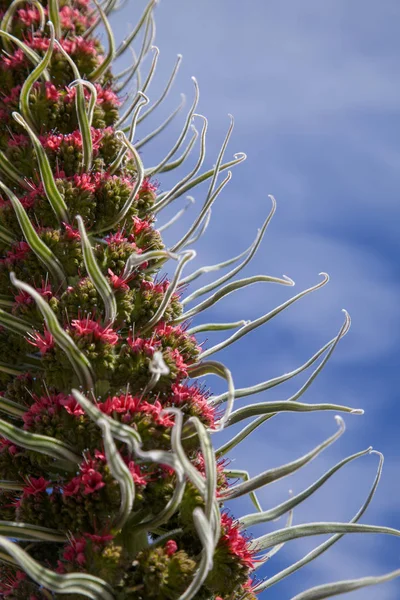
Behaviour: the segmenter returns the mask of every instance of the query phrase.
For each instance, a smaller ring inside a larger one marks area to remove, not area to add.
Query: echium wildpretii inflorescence
[[[261,276],[229,281],[252,259],[275,209],[275,204],[250,248],[238,257],[182,276],[184,267],[196,254],[187,248],[205,232],[212,204],[232,175],[227,170],[246,158],[243,154],[222,162],[232,124],[212,170],[199,174],[204,157],[207,120],[197,113],[198,88],[179,137],[161,163],[150,168],[143,166],[138,150],[165,128],[179,109],[151,134],[134,144],[136,127],[167,96],[179,65],[180,57],[162,95],[147,109],[147,91],[155,70],[159,50],[152,46],[154,1],[147,6],[134,31],[117,46],[106,16],[117,7],[115,0],[89,6],[87,0],[1,1],[0,111],[0,355],[0,597],[15,599],[82,598],[152,600],[248,600],[319,555],[348,531],[399,533],[392,529],[357,524],[373,496],[381,472],[382,457],[370,495],[351,523],[291,524],[292,510],[345,464],[370,452],[370,448],[344,459],[310,487],[275,508],[263,511],[254,491],[301,468],[339,437],[345,428],[339,416],[339,432],[296,461],[251,478],[246,473],[228,469],[224,456],[264,422],[282,411],[330,410],[360,413],[344,406],[303,404],[297,401],[319,372],[350,325],[348,315],[339,334],[296,371],[255,386],[235,391],[229,369],[209,356],[265,322],[304,295],[326,284],[327,278],[255,321],[192,326],[192,318],[236,289],[262,281],[291,285],[291,279]],[[166,248],[154,223],[160,210],[204,180],[210,181],[203,207],[187,233],[171,248]],[[320,533],[336,534],[296,564],[264,582],[255,573],[287,540]],[[314,364],[319,365],[299,392],[284,402],[263,402],[233,410],[233,401],[282,383]],[[183,164],[199,137],[200,151],[195,167],[169,191],[158,194],[154,178]],[[256,511],[237,520],[226,511],[226,501],[250,494]],[[195,341],[195,332],[235,329],[225,341],[205,350]],[[254,539],[244,529],[287,514],[286,527]],[[216,451],[210,435],[252,417],[256,418]],[[190,293],[189,285],[203,274],[238,263],[236,267],[212,283]],[[110,65],[140,40],[139,51],[131,67],[114,76]],[[226,379],[228,392],[211,397],[200,378],[210,373]],[[350,589],[348,583],[340,583],[297,598],[321,598]],[[138,68],[148,53],[153,53],[147,77],[141,82]],[[105,30],[109,48],[104,49],[94,34],[99,26]],[[160,272],[167,259],[174,268],[170,281]],[[363,586],[386,578],[370,578],[350,585]],[[189,308],[190,303],[206,293],[208,298]],[[181,155],[176,156],[190,131],[191,136]],[[200,137],[192,122],[202,121]],[[221,183],[216,182],[221,171],[229,173]]]

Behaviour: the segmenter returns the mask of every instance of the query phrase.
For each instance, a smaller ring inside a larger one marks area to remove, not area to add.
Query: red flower
[[[36,496],[37,495],[46,492],[46,490],[51,484],[51,482],[46,480],[42,477],[38,478],[38,479],[31,477],[27,479],[28,485],[24,486],[23,493],[25,496],[32,495]]]
[[[112,345],[116,345],[119,340],[119,336],[110,326],[102,327],[99,322],[87,318],[85,319],[77,319],[72,321],[72,326],[79,336],[92,336],[95,340]]]
[[[228,548],[229,552],[234,555],[247,567],[251,569],[254,568],[254,553],[249,548],[247,539],[242,534],[239,529],[239,525],[234,522],[233,518],[225,513],[221,514],[221,523],[223,532],[219,543]]]
[[[105,484],[102,480],[102,474],[98,472],[93,468],[89,468],[84,473],[81,478],[82,482],[85,486],[83,492],[85,494],[89,494],[93,493],[97,491],[105,486]]]
[[[164,548],[165,551],[168,556],[171,556],[176,553],[176,552],[178,548],[177,543],[173,540],[168,540],[165,545]]]
[[[151,340],[147,340],[143,338],[138,337],[134,339],[131,331],[127,340],[129,345],[133,352],[144,352],[147,356],[152,357],[157,348],[160,344],[160,342],[152,342]]]
[[[27,339],[28,343],[38,348],[41,354],[42,355],[46,354],[47,351],[52,349],[55,345],[54,339],[51,333],[46,329],[44,331],[44,336],[36,332],[32,335],[33,340]]]

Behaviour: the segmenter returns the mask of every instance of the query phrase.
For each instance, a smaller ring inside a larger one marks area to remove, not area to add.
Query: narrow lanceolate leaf
[[[9,415],[17,417],[20,417],[27,411],[17,403],[8,399],[3,396],[0,396],[0,411],[1,411]]]
[[[245,325],[248,321],[243,320],[239,321],[226,323],[206,323],[195,326],[188,329],[187,332],[190,336],[201,332],[210,331],[220,331],[239,328]]]
[[[345,465],[361,457],[371,453],[372,447],[348,457],[338,463],[330,469],[320,478],[314,483],[302,492],[277,506],[269,510],[261,512],[258,512],[241,517],[239,520],[243,527],[250,527],[264,522],[268,522],[277,519],[294,508],[307,499],[316,491],[331,477]]]
[[[347,580],[318,586],[314,587],[309,590],[299,594],[292,598],[292,600],[321,600],[346,593],[358,590],[367,587],[392,581],[400,576],[400,568],[387,574],[380,576],[370,576],[357,579]]]
[[[118,482],[120,488],[121,500],[121,504],[119,514],[113,524],[117,530],[122,528],[128,519],[131,513],[135,497],[135,487],[132,475],[128,467],[121,457],[111,434],[111,429],[109,423],[105,420],[99,420],[98,425],[102,430],[104,447],[109,467],[112,475]]]
[[[246,406],[233,412],[228,420],[227,419],[226,427],[233,425],[245,419],[255,416],[283,412],[303,412],[326,411],[336,411],[360,415],[361,415],[365,412],[361,409],[355,409],[351,407],[340,405],[325,403],[327,404],[309,404],[287,401],[283,401],[259,403]]]
[[[181,322],[191,318],[196,315],[217,303],[220,300],[232,293],[238,290],[260,282],[275,283],[292,286],[294,283],[290,278],[280,278],[269,276],[258,275],[239,280],[228,284],[218,291],[216,292],[210,297],[183,314],[177,321]]]
[[[66,536],[58,531],[35,525],[27,524],[27,523],[3,521],[0,520],[0,536],[5,536],[16,539],[26,541],[61,542],[65,541]]]
[[[343,537],[344,533],[334,535],[296,562],[273,576],[255,586],[255,592],[257,593],[269,588],[311,562],[324,553],[332,546],[335,544]],[[351,523],[355,523],[359,521],[366,511],[374,496],[380,481],[384,459],[382,454],[372,450],[370,454],[377,454],[379,457],[379,462],[375,478],[367,497],[360,509],[350,522]]]
[[[161,201],[156,203],[153,209],[155,213],[164,208],[173,201],[176,195],[183,186],[194,177],[201,167],[205,158],[206,142],[206,135],[208,123],[207,119],[201,115],[193,115],[203,120],[202,130],[200,136],[200,150],[198,158],[192,170],[186,175],[170,190],[165,194],[163,196]],[[191,126],[193,133],[192,137],[186,149],[183,154],[190,153],[191,150],[198,136],[198,132],[192,124]],[[187,237],[180,242],[176,243],[171,250],[177,250],[183,247]],[[205,212],[204,207],[195,224],[192,227],[196,228],[203,218]],[[163,172],[165,168],[168,168],[169,163],[164,163],[164,165],[159,167],[159,172]],[[218,194],[214,194],[212,201],[214,201]],[[151,170],[144,172],[147,174],[151,175]],[[181,159],[180,156],[178,159],[178,165]],[[206,206],[211,206],[211,202]]]
[[[216,454],[219,458],[223,456],[228,452],[234,448],[254,431],[259,427],[265,422],[271,418],[271,415],[262,415],[262,416],[254,420],[237,433],[234,437],[229,440],[216,450]],[[235,399],[236,397],[236,389],[235,391]]]
[[[268,470],[253,478],[249,481],[232,487],[227,491],[222,493],[221,497],[227,500],[240,497],[254,490],[278,480],[298,470],[307,464],[325,449],[339,438],[344,432],[345,428],[343,420],[336,415],[336,420],[339,426],[338,431],[332,436],[308,453],[296,460],[280,467]]]
[[[54,458],[67,460],[77,464],[81,461],[81,456],[74,453],[73,449],[58,439],[43,435],[31,433],[13,425],[4,420],[0,419],[0,434],[7,439],[17,445],[32,451],[41,453]]]
[[[0,480],[0,489],[6,490],[10,490],[21,491],[23,490],[24,486],[25,485],[20,482],[12,481]]]
[[[76,109],[80,131],[82,138],[83,153],[82,172],[89,172],[92,166],[93,152],[93,143],[91,129],[92,120],[97,98],[97,91],[95,87],[92,83],[77,78],[69,87],[77,87],[76,100]],[[84,87],[88,88],[90,93],[90,97],[87,111],[86,107],[84,91]]]
[[[77,79],[70,84],[69,83],[69,87],[75,87],[79,88],[80,84],[81,85],[88,88],[90,95],[88,102],[87,113],[87,119],[89,128],[91,127],[93,119],[94,111],[96,106],[97,98],[97,90],[95,86],[90,82],[86,80],[82,79]],[[78,118],[79,120],[79,113]]]
[[[13,111],[12,115],[15,120],[20,125],[27,131],[35,150],[39,166],[40,174],[42,183],[47,197],[53,210],[60,222],[68,222],[68,212],[66,204],[57,187],[54,178],[46,153],[38,138],[32,129],[19,113]]]
[[[106,15],[100,5],[94,0],[93,1],[99,12],[107,34],[108,44],[108,51],[106,57],[102,61],[100,65],[89,75],[89,79],[91,82],[95,82],[103,76],[109,67],[114,58],[115,54],[115,42],[113,33],[110,25]]]
[[[289,399],[294,400],[299,397],[311,383],[322,369],[331,356],[338,343],[347,333],[350,327],[351,322],[347,311],[345,311],[345,321],[336,337],[331,340],[322,347],[309,359],[299,367],[292,371],[283,375],[249,387],[236,389],[235,392],[235,398],[239,398],[244,397],[262,392],[277,386],[291,379],[307,369],[311,366],[327,351],[328,351],[325,357],[306,383],[302,386],[301,390]],[[226,400],[226,393],[218,396],[210,397],[210,405],[217,406]]]
[[[313,292],[327,284],[329,280],[329,276],[322,272],[323,279],[321,282],[301,292],[282,304],[276,308],[255,320],[243,327],[229,338],[202,353],[202,357],[204,358],[230,345],[251,331],[264,324],[291,305],[306,295]]]
[[[170,252],[165,250],[151,250],[142,254],[136,253],[131,254],[126,262],[122,277],[124,279],[128,278],[132,274],[135,269],[146,262],[153,261],[168,259],[179,260],[179,255]]]
[[[5,311],[0,308],[0,325],[12,331],[17,332],[22,335],[27,335],[32,329],[32,325],[28,322]]]
[[[146,22],[157,1],[158,0],[150,0],[144,11],[142,15],[138,21],[136,26],[133,30],[121,43],[116,51],[115,56],[117,58],[122,55],[124,51],[128,48],[135,39],[138,34],[143,26]]]
[[[190,600],[195,598],[195,597],[213,566],[213,557],[215,548],[215,544],[213,538],[213,534],[209,522],[200,507],[196,507],[193,512],[193,519],[197,533],[199,537],[203,547],[199,566],[196,572],[195,576],[188,589],[181,595],[179,600]]]
[[[323,522],[319,523],[313,523],[303,524],[280,530],[271,533],[252,540],[249,546],[255,551],[261,551],[277,544],[296,539],[317,535],[321,535],[335,533],[367,533],[392,535],[396,537],[400,537],[400,531],[396,529],[388,527],[349,523]]]
[[[45,321],[48,329],[56,342],[65,353],[81,381],[81,383],[89,389],[93,388],[93,383],[90,363],[84,354],[78,348],[72,339],[60,324],[55,314],[52,310],[49,305],[33,287],[17,279],[14,273],[11,273],[10,278],[13,285],[29,294],[33,298]]]
[[[60,8],[58,0],[48,0],[49,13],[49,17],[54,27],[55,35],[58,40],[61,36],[60,11]]]
[[[65,575],[58,574],[46,568],[41,564],[29,556],[29,554],[15,543],[2,536],[0,538],[0,547],[8,553],[31,578],[41,586],[56,593],[63,594],[73,594],[82,595],[93,600],[115,600],[111,587],[103,580],[95,576],[82,573],[69,573]]]
[[[93,250],[84,225],[82,218],[77,215],[77,220],[81,239],[82,249],[86,270],[92,282],[103,301],[105,309],[105,322],[110,325],[115,321],[117,314],[117,305],[114,293],[107,279],[103,274],[94,255]]]
[[[233,408],[235,397],[235,389],[231,372],[225,365],[217,361],[202,361],[190,366],[188,370],[190,377],[199,377],[203,375],[212,374],[216,375],[224,379],[228,384],[228,388],[227,405],[223,416],[216,422],[216,430],[222,430],[230,416]]]
[[[15,194],[4,184],[0,180],[0,189],[6,193],[13,207],[26,241],[29,245],[31,249],[36,255],[54,279],[57,284],[62,284],[67,279],[59,261],[50,249],[40,238],[30,220],[22,204]]]
[[[270,196],[272,203],[272,208],[262,226],[259,230],[255,239],[248,250],[234,259],[235,261],[243,256],[247,254],[246,258],[238,265],[228,273],[211,283],[192,293],[183,300],[184,305],[199,296],[209,292],[231,279],[245,267],[252,259],[260,246],[265,233],[270,222],[276,211],[276,202],[273,196]],[[202,272],[208,272],[215,269],[215,267],[206,267],[200,270]],[[219,265],[228,266],[229,260],[223,263]],[[195,278],[194,273],[191,279]]]
[[[4,175],[8,178],[14,183],[17,184],[26,190],[31,190],[30,184],[24,179],[19,171],[15,167],[8,159],[2,151],[0,151],[0,173]]]
[[[54,28],[53,24],[50,20],[47,24],[50,31],[50,41],[49,46],[41,61],[25,80],[20,93],[19,104],[20,111],[25,120],[30,127],[35,131],[35,125],[30,108],[30,94],[34,85],[43,74],[48,67],[54,50]]]

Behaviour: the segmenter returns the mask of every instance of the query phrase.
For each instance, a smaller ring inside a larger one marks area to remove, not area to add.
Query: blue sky
[[[202,96],[198,110],[209,119],[207,166],[213,163],[229,123],[228,112],[235,116],[235,130],[226,156],[242,150],[248,154],[247,161],[234,169],[233,178],[216,203],[211,226],[198,246],[195,266],[217,262],[246,249],[270,208],[269,194],[275,195],[279,206],[259,253],[243,274],[289,275],[296,283],[295,289],[260,283],[227,298],[201,317],[205,322],[255,318],[319,280],[318,273],[325,270],[332,277],[328,285],[293,306],[269,323],[219,355],[232,371],[238,388],[294,370],[335,334],[343,321],[342,307],[352,315],[352,328],[323,372],[302,400],[306,402],[332,402],[365,408],[364,417],[346,415],[346,435],[298,474],[262,490],[259,496],[265,509],[285,499],[290,488],[297,493],[341,458],[371,445],[384,452],[386,459],[381,486],[363,521],[400,528],[398,501],[400,488],[398,383],[400,322],[398,264],[400,207],[397,196],[400,185],[400,80],[398,74],[400,4],[396,1],[349,0],[293,0],[237,2],[226,0],[162,0],[157,10],[157,44],[161,50],[158,75],[148,94],[155,99],[179,51],[184,57],[176,85],[165,106],[137,131],[139,138],[158,124],[179,101],[179,91],[192,97],[191,75],[197,76]],[[400,566],[400,541],[385,536],[348,536],[321,558],[260,597],[287,600],[307,587],[334,580],[383,573]],[[278,416],[233,454],[235,468],[248,468],[251,474],[285,463],[308,451],[336,430],[332,413]],[[363,501],[375,473],[377,458],[370,455],[347,467],[293,515],[296,523],[315,520],[349,520]],[[288,543],[267,566],[262,575],[272,575],[319,543],[321,538]],[[183,118],[179,117],[163,135],[142,150],[145,166],[155,165],[178,134]],[[343,596],[358,600],[398,600],[399,581]],[[128,21],[134,23],[144,3],[132,2],[112,19],[119,39],[129,31]],[[301,377],[298,382],[251,398],[251,402],[286,398],[305,381]],[[199,208],[195,209],[166,233],[167,243],[179,239]],[[249,505],[239,501],[231,508],[238,516],[248,511]],[[160,177],[161,189],[166,189],[179,175]],[[194,192],[198,208],[204,198],[205,187]],[[211,389],[219,391],[222,385],[210,378]],[[221,339],[211,333],[205,347]],[[160,226],[172,213],[167,213],[159,218]],[[175,211],[185,203],[178,199]]]

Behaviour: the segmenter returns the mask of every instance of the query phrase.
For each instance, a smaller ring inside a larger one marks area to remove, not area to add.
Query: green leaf
[[[232,413],[226,424],[226,427],[233,425],[243,420],[254,416],[271,414],[275,414],[281,412],[303,412],[326,411],[336,411],[359,415],[365,414],[362,409],[356,409],[346,406],[327,403],[323,404],[308,404],[289,401],[285,400],[283,401],[259,403],[248,405],[246,407],[239,409]]]
[[[215,426],[214,431],[222,430],[228,420],[233,408],[235,397],[235,390],[231,372],[226,366],[219,362],[215,361],[202,361],[189,367],[188,372],[192,378],[209,374],[213,374],[222,378],[228,383],[228,389],[227,406],[224,414],[217,422]]]
[[[5,311],[0,308],[0,325],[12,331],[17,332],[22,335],[27,335],[32,330],[32,325],[28,322]]]
[[[226,285],[211,296],[191,309],[181,315],[177,321],[177,322],[181,322],[191,318],[215,304],[220,300],[234,292],[240,289],[260,282],[275,283],[292,286],[294,283],[290,278],[280,278],[269,276],[258,275],[232,282]],[[191,295],[192,299],[197,295],[195,293]]]
[[[164,208],[174,199],[174,196],[185,183],[191,180],[193,176],[195,176],[202,166],[205,156],[205,144],[208,121],[204,116],[195,114],[192,116],[202,118],[203,124],[200,139],[200,150],[198,159],[191,171],[180,180],[177,183],[162,199],[162,203],[157,202],[154,206],[155,213]],[[182,155],[177,160],[170,163],[164,163],[158,170],[159,174],[172,167],[179,166],[180,162],[185,159],[190,152],[198,136],[198,133],[195,127],[191,125],[193,135],[187,147]],[[201,222],[205,215],[206,210],[203,208],[201,214],[194,224],[196,229],[197,224]],[[183,242],[174,245],[175,251],[184,246],[185,239]],[[208,204],[210,206],[217,196],[217,192]],[[146,175],[151,174],[151,170],[145,170]],[[220,192],[223,186],[220,186],[219,191]]]
[[[15,543],[2,536],[0,538],[0,547],[8,553],[33,580],[41,586],[56,593],[65,594],[73,594],[82,595],[93,600],[115,600],[111,587],[106,582],[99,578],[94,576],[81,573],[69,573],[65,575],[58,574],[46,568],[41,564],[30,557],[29,554]]]
[[[254,477],[248,481],[229,488],[230,489],[221,493],[221,500],[229,500],[240,497],[252,491],[278,480],[291,474],[298,470],[307,464],[317,456],[325,449],[333,443],[344,433],[345,429],[344,423],[340,416],[336,416],[335,418],[339,428],[335,434],[306,454],[296,460],[279,467],[268,470]]]
[[[258,593],[272,586],[314,560],[325,552],[342,538],[344,534],[336,534],[321,544],[301,559],[280,572],[255,586],[254,593]],[[367,509],[373,498],[380,481],[383,464],[383,455],[380,453],[375,451],[371,451],[371,454],[377,454],[379,457],[379,462],[375,478],[366,500],[360,509],[350,522],[352,523],[358,522]]]
[[[81,457],[73,452],[73,448],[55,438],[39,434],[34,434],[14,426],[0,418],[0,434],[15,444],[31,451],[38,452],[57,459],[65,459],[77,464],[81,461]]]
[[[42,75],[49,65],[51,60],[54,48],[54,27],[52,22],[49,20],[47,24],[50,31],[50,42],[48,48],[40,62],[32,72],[28,76],[25,80],[20,93],[19,104],[20,112],[29,126],[34,130],[35,128],[34,120],[29,105],[30,95],[32,88]],[[50,0],[52,3],[54,0]]]
[[[273,196],[269,196],[272,201],[272,208],[262,226],[259,230],[255,239],[248,250],[245,251],[245,254],[249,253],[243,261],[228,273],[216,280],[194,292],[182,301],[183,305],[190,302],[197,297],[213,290],[232,278],[246,266],[252,259],[256,253],[262,241],[266,230],[276,211],[276,202]],[[212,269],[208,266],[207,271],[202,272],[207,272]],[[284,277],[287,281],[288,278]]]
[[[96,7],[99,12],[105,28],[107,34],[108,44],[108,51],[106,56],[99,66],[89,75],[88,79],[92,82],[94,82],[101,78],[107,70],[115,57],[116,57],[115,46],[115,42],[112,30],[106,15],[101,7],[96,0],[92,0],[96,6]]]
[[[135,145],[136,149],[139,150],[153,139],[159,134],[168,126],[184,107],[186,103],[186,96],[183,94],[181,94],[181,101],[177,108],[173,110],[171,114],[155,129],[137,142]],[[129,125],[127,128],[123,128],[123,132],[129,131]]]
[[[10,278],[13,285],[29,294],[33,298],[45,321],[47,327],[54,338],[56,343],[62,348],[78,376],[82,384],[89,389],[93,388],[93,383],[90,363],[87,358],[78,348],[72,339],[59,323],[57,317],[49,305],[35,289],[29,285],[17,279],[14,273],[11,273]]]
[[[50,249],[40,238],[32,224],[22,204],[15,194],[5,185],[0,180],[0,187],[7,195],[13,207],[22,231],[29,246],[34,253],[43,264],[58,284],[63,284],[66,280],[66,276],[59,261]]]
[[[198,86],[197,81],[193,76],[192,78],[195,88],[195,93],[193,102],[185,120],[183,127],[179,136],[176,142],[161,161],[155,166],[146,170],[146,176],[150,176],[154,175],[160,171],[170,159],[179,149],[182,144],[183,143],[192,121],[193,116],[199,100],[199,90]],[[152,208],[152,212],[157,212],[157,210],[160,210],[160,203],[156,203]]]
[[[105,308],[105,320],[107,324],[111,325],[115,320],[117,316],[117,302],[113,291],[107,279],[103,274],[97,262],[81,216],[76,216],[81,240],[83,257],[84,257],[85,266],[90,279],[103,301]]]
[[[13,401],[9,400],[3,396],[0,396],[0,410],[11,416],[20,417],[25,414],[25,410],[22,406],[17,403]]]
[[[47,197],[53,210],[60,222],[68,222],[68,213],[66,204],[57,187],[55,182],[50,164],[45,151],[42,145],[36,135],[28,124],[19,113],[13,111],[12,115],[16,122],[26,130],[34,147],[39,165],[39,169],[42,183]]]
[[[188,335],[194,335],[201,332],[208,331],[220,331],[232,329],[239,328],[245,325],[248,321],[243,320],[234,322],[226,323],[206,323],[195,326],[188,329],[187,332]]]
[[[400,537],[400,531],[396,529],[382,526],[373,526],[361,524],[328,522],[322,522],[320,523],[313,523],[303,524],[279,530],[254,539],[250,543],[250,549],[258,552],[271,547],[277,544],[296,539],[317,535],[321,535],[335,533],[343,534],[348,533],[363,533],[386,534]]]
[[[121,529],[129,518],[132,510],[135,497],[135,487],[132,475],[128,467],[122,459],[111,434],[111,429],[109,423],[104,419],[97,422],[102,431],[104,447],[108,466],[110,468],[111,474],[117,481],[120,487],[121,503],[119,514],[113,524],[114,529]]]
[[[66,536],[55,529],[51,529],[27,523],[4,521],[0,520],[0,536],[5,536],[19,540],[32,541],[55,542],[66,542]]]
[[[2,151],[0,151],[0,172],[1,172],[14,183],[19,185],[24,189],[30,191],[32,189],[30,185],[23,177],[14,166],[8,159]]]
[[[24,487],[24,484],[20,482],[14,481],[12,481],[0,480],[0,489],[14,491],[22,491]]]
[[[208,574],[213,567],[213,557],[215,549],[215,543],[212,530],[209,522],[200,507],[196,507],[193,512],[193,519],[196,530],[203,547],[199,566],[189,587],[180,597],[179,600],[190,600],[195,598],[197,593],[203,584]]]
[[[310,589],[293,597],[292,600],[321,600],[367,587],[391,581],[400,576],[400,569],[381,576],[371,576],[358,579],[348,580],[317,586]]]
[[[156,4],[157,0],[150,0],[138,22],[136,26],[132,32],[123,40],[118,48],[115,53],[115,59],[122,55],[125,51],[135,39],[143,25],[143,24],[147,22],[152,11]]]
[[[202,353],[202,357],[204,358],[228,346],[242,337],[251,331],[264,324],[268,321],[304,296],[324,286],[329,280],[329,276],[322,272],[323,280],[319,283],[301,292],[268,313],[251,322],[232,335],[231,337],[207,350]]]
[[[58,0],[48,0],[48,8],[49,16],[50,20],[54,26],[55,34],[58,39],[61,38],[62,32],[61,33],[60,12],[60,8]]]
[[[352,455],[339,462],[316,481],[302,492],[273,508],[266,511],[253,513],[240,518],[239,521],[244,528],[247,528],[262,523],[272,521],[277,519],[297,506],[307,499],[316,491],[338,471],[347,464],[361,457],[371,453],[372,447]]]
[[[182,55],[178,53],[176,62],[170,77],[163,91],[159,97],[146,112],[142,114],[140,118],[138,119],[138,123],[140,123],[148,117],[163,101],[168,95],[171,89],[179,69],[182,59]]]

